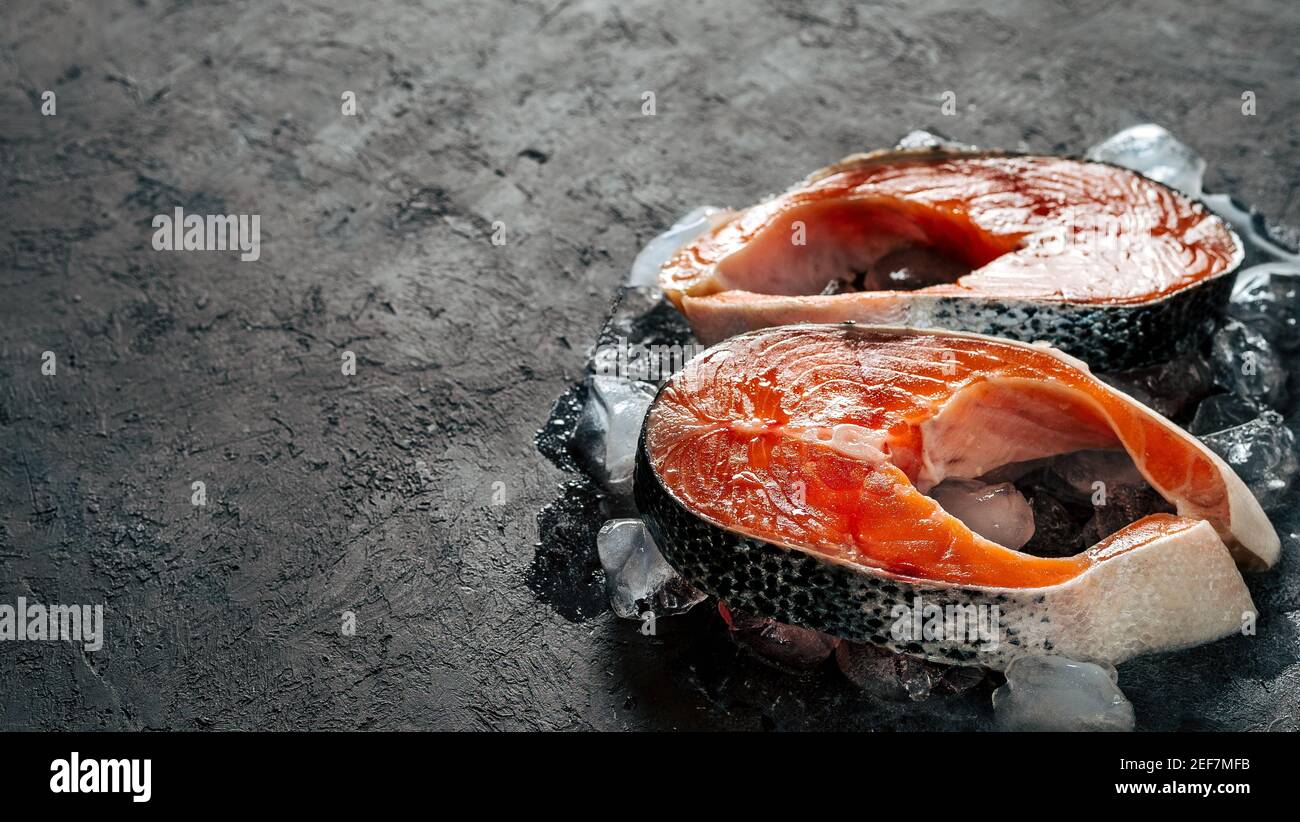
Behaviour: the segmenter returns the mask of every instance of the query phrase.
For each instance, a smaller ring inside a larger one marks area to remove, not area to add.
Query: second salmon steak
[[[1132,171],[1107,164],[1045,156],[1017,156],[994,152],[925,149],[881,151],[854,156],[818,172],[785,193],[743,211],[675,254],[664,266],[659,279],[667,297],[685,314],[698,338],[709,344],[744,331],[799,322],[855,322],[971,331],[1026,341],[1045,340],[1105,371],[1139,366],[1194,349],[1212,328],[1212,315],[1227,299],[1244,250],[1229,225],[1183,194]]]

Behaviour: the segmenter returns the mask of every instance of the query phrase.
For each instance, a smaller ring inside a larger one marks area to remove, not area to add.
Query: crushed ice
[[[1254,266],[1241,272],[1236,280],[1227,311],[1231,316],[1262,334],[1282,351],[1295,351],[1300,345],[1300,264],[1272,262]]]
[[[1165,416],[1174,418],[1214,390],[1213,370],[1211,362],[1197,351],[1167,361],[1128,371],[1098,374],[1104,381]]]
[[[643,521],[635,518],[607,520],[597,535],[598,552],[612,609],[620,618],[641,619],[646,612],[661,616],[683,613],[705,599],[705,595],[686,584],[662,556]]]
[[[1224,393],[1208,397],[1199,404],[1189,427],[1190,431],[1198,437],[1226,430],[1249,422],[1256,418],[1260,412],[1256,404],[1235,394]]]
[[[1101,482],[1104,487],[1116,487],[1142,485],[1146,482],[1127,452],[1116,450],[1084,450],[1061,455],[1052,460],[1053,470],[1076,495],[1090,498],[1098,489],[1097,483]]]
[[[1011,482],[988,484],[974,480],[948,479],[931,489],[929,495],[947,512],[961,521],[973,531],[989,540],[1017,551],[1033,537],[1035,527],[1032,508],[1022,493]]]
[[[1284,398],[1288,374],[1279,355],[1264,335],[1236,320],[1228,319],[1216,333],[1212,342],[1212,361],[1215,382],[1229,392],[1264,406],[1279,406]]]
[[[667,345],[666,362],[658,355],[654,340],[664,336],[663,321],[652,321],[663,302],[656,278],[660,267],[680,247],[730,217],[730,212],[712,207],[700,207],[681,217],[669,230],[653,238],[637,256],[589,360],[585,400],[569,444],[569,451],[581,468],[615,498],[627,499],[631,494],[640,431],[659,382],[689,359],[690,345]],[[597,537],[597,548],[612,609],[623,618],[640,618],[644,614],[666,615],[687,611],[705,597],[686,583],[663,558],[640,519],[614,519],[604,524]]]
[[[978,480],[989,485],[1010,483],[1028,510],[1015,497],[1002,501],[1002,512],[991,506],[979,511],[958,513],[963,501],[940,500],[940,504],[980,534],[995,533],[994,523],[980,523],[979,517],[1007,517],[1003,524],[1009,532],[1029,535],[1017,549],[1036,556],[1054,557],[1075,555],[1134,521],[1157,512],[1173,512],[1173,508],[1148,484],[1127,453],[1121,450],[1087,450],[1003,466]],[[948,481],[929,492],[945,495]],[[1011,545],[995,537],[989,537],[1000,544]],[[979,494],[979,486],[970,486]]]
[[[620,289],[611,314],[590,357],[586,381],[587,398],[569,449],[580,466],[608,492],[620,496],[630,495],[637,444],[644,417],[655,394],[655,385],[691,358],[692,345],[653,345],[662,330],[656,323],[646,321],[663,303],[657,283],[658,268],[679,248],[728,218],[732,212],[708,206],[691,210],[666,231],[649,241],[634,261],[625,285]]]
[[[615,377],[592,375],[587,378],[588,397],[574,433],[573,448],[582,467],[608,491],[617,495],[631,494],[637,444],[643,420],[655,394],[653,386],[638,381]]]
[[[1135,723],[1133,708],[1117,685],[1118,676],[1113,666],[1078,661],[1060,656],[1027,655],[1012,660],[1005,672],[1007,682],[993,693],[994,718],[998,729],[1009,731],[1133,731]]]
[[[1266,510],[1276,510],[1285,500],[1285,496],[1300,468],[1295,434],[1284,422],[1280,414],[1274,411],[1265,411],[1259,417],[1246,423],[1200,437],[1203,442],[1222,457],[1242,479]]]

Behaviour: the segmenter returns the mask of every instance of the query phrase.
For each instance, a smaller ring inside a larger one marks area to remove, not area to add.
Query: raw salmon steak
[[[747,330],[799,322],[857,322],[972,331],[1027,341],[1045,340],[1103,370],[1134,367],[1192,350],[1212,328],[1212,316],[1229,295],[1244,250],[1230,227],[1195,201],[1135,172],[1108,164],[1046,156],[1016,156],[995,152],[936,148],[887,150],[854,156],[818,172],[785,193],[743,211],[685,247],[663,265],[659,280],[667,297],[681,310],[702,342],[710,344]]]
[[[689,581],[742,610],[941,661],[1002,667],[1019,652],[1052,652],[1115,663],[1137,654],[1202,643],[1239,630],[1254,607],[1237,567],[1271,567],[1279,553],[1279,539],[1254,496],[1222,460],[1171,422],[1092,376],[1086,365],[1052,348],[972,334],[844,325],[791,325],[742,334],[706,350],[664,384],[646,416],[639,451],[634,493],[662,553]],[[1144,517],[1074,556],[1034,556],[983,538],[926,494],[946,480],[973,480],[1010,466],[1083,450],[1126,453],[1148,484],[1177,511]],[[900,641],[889,632],[892,610],[919,595],[939,606],[999,605],[1004,636],[993,649],[960,640]]]

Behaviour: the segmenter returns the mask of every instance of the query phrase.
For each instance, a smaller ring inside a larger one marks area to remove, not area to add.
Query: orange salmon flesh
[[[733,338],[697,357],[665,384],[646,418],[645,449],[657,480],[692,513],[730,531],[906,578],[1008,588],[1044,587],[1067,581],[1097,563],[1156,538],[1207,519],[1231,546],[1229,493],[1219,465],[1205,448],[1158,415],[1092,377],[1084,367],[1050,349],[969,335],[839,326],[802,326],[769,329]],[[1044,559],[1009,549],[976,534],[923,493],[947,477],[974,478],[1005,464],[1095,448],[1125,449],[1155,490],[1178,504],[1179,517],[1153,514],[1076,556]]]
[[[910,248],[930,249],[958,262],[968,274],[907,290],[922,294],[1057,301],[1095,305],[1125,305],[1155,301],[1234,268],[1240,252],[1236,241],[1223,222],[1181,194],[1127,169],[1057,157],[961,156],[924,160],[888,152],[850,158],[781,195],[744,211],[685,248],[665,264],[659,280],[667,296],[688,315],[707,310],[710,300],[760,300],[762,295],[805,296],[812,302],[887,300],[902,292],[876,286],[860,293],[818,296],[831,278],[868,267],[889,253]],[[807,318],[791,315],[785,323]]]

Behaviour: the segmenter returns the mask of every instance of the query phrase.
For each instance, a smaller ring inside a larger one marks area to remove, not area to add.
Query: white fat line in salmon
[[[949,604],[945,606],[924,603],[922,595],[913,596],[911,604],[901,602],[894,605],[890,615],[893,620],[890,630],[891,638],[898,642],[942,641],[978,643],[983,650],[997,650],[1000,641],[1001,629],[1000,621],[1001,615],[999,605],[969,604]]]

